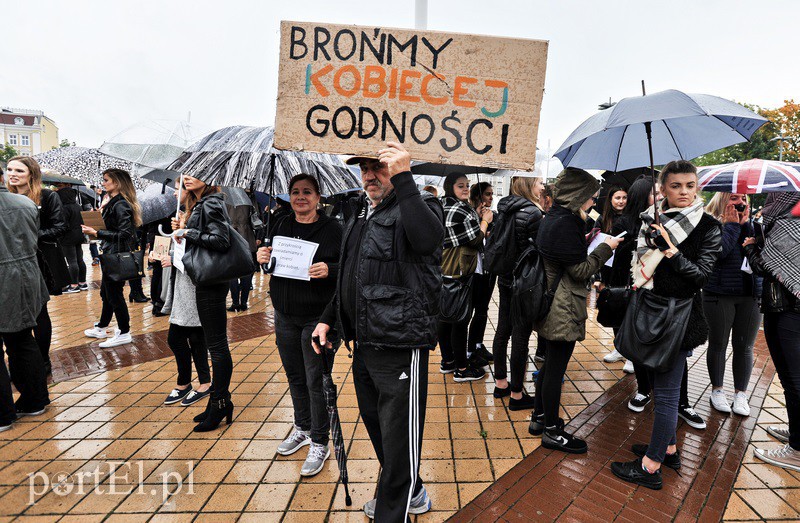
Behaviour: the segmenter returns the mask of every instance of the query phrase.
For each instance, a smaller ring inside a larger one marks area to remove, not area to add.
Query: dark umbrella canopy
[[[494,173],[497,169],[493,168],[468,166],[464,165],[440,164],[431,162],[413,162],[411,170],[414,175],[422,175],[444,177],[454,173],[463,174],[487,174]]]
[[[144,224],[152,223],[168,217],[174,214],[177,206],[177,201],[174,189],[166,186],[153,184],[143,190],[137,191],[137,200],[141,207],[143,225]]]
[[[237,187],[222,187],[221,189],[224,196],[225,202],[228,205],[232,207],[248,206],[252,206],[253,204],[248,194],[244,189]]]
[[[359,178],[338,156],[327,154],[278,150],[272,147],[274,133],[272,127],[256,127],[234,126],[221,129],[209,134],[191,146],[175,161],[168,168],[197,178],[209,184],[221,186],[237,187],[275,194],[287,193],[290,179],[300,173],[310,174],[317,178],[322,194],[331,194],[362,185]]]
[[[349,507],[352,503],[348,488],[347,456],[337,405],[337,388],[332,377],[332,369],[336,351],[336,348],[323,348],[321,356],[324,362],[323,379],[323,392],[325,399],[330,423],[331,437],[337,462],[340,472],[340,478],[345,490],[345,504]]]

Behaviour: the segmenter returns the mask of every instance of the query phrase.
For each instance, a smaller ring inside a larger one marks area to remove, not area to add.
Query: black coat
[[[61,240],[62,245],[72,246],[84,243],[85,237],[82,232],[81,227],[83,220],[81,214],[81,207],[78,201],[78,192],[73,189],[68,188],[64,188],[57,191],[59,197],[63,207],[63,214],[67,229]]]
[[[633,253],[636,247],[639,232],[642,224],[638,217],[628,214],[624,214],[614,221],[614,225],[610,234],[616,236],[624,231],[628,233],[615,250],[614,259],[610,268],[604,265],[601,271],[602,281],[605,285],[613,287],[625,287],[631,285],[631,268]]]
[[[68,226],[65,220],[62,202],[58,195],[54,192],[44,188],[42,191],[39,209],[40,224],[38,234],[39,241],[55,242],[59,242],[67,232]]]
[[[230,219],[227,212],[222,193],[212,193],[201,199],[192,209],[186,224],[186,238],[193,244],[209,250],[225,252],[230,248]]]
[[[693,299],[692,308],[686,332],[681,346],[681,350],[691,350],[705,343],[708,338],[708,327],[704,313],[700,291],[708,281],[722,249],[722,241],[721,224],[708,214],[704,214],[697,226],[678,247],[679,253],[671,258],[664,258],[656,267],[653,278],[653,292],[660,296],[685,299],[689,298]]]
[[[101,249],[104,254],[109,253],[114,253],[132,250],[136,243],[136,236],[134,222],[133,210],[129,203],[118,193],[103,207],[102,216],[106,229],[97,231],[97,235],[101,242]]]
[[[540,223],[543,217],[542,211],[531,201],[517,195],[510,195],[501,199],[498,203],[498,213],[508,214],[513,212],[514,222],[515,244],[515,251],[519,257],[530,245],[535,244]],[[499,284],[509,288],[512,284],[511,275],[499,275]]]

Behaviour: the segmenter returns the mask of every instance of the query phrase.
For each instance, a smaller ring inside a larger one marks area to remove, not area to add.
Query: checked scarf
[[[632,272],[635,288],[653,289],[653,276],[657,266],[665,256],[659,249],[648,247],[645,238],[646,233],[651,229],[650,225],[653,221],[654,208],[652,206],[642,214],[643,222],[638,238],[632,265]],[[661,223],[667,231],[673,244],[678,246],[687,238],[699,223],[704,213],[703,202],[698,196],[690,206],[683,208],[672,208],[660,212]],[[666,204],[666,198],[661,205]]]
[[[444,248],[450,248],[459,246],[468,243],[477,237],[480,231],[480,219],[476,211],[468,204],[451,197],[445,197],[443,201],[445,233]]]
[[[762,213],[766,234],[765,245],[761,253],[761,259],[765,268],[783,285],[793,294],[800,299],[800,219],[791,217],[791,211],[800,199],[800,192],[785,192],[783,193],[772,193],[768,198]]]

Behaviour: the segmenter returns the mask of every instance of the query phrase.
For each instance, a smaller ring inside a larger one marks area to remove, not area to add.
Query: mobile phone
[[[624,231],[615,236],[613,237],[618,239],[622,238],[628,234],[628,232],[626,231]]]

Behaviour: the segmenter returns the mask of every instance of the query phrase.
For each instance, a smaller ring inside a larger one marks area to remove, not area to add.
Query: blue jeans
[[[654,414],[654,420],[651,438],[646,455],[649,459],[663,464],[668,446],[676,444],[676,431],[678,419],[678,409],[680,401],[681,384],[686,366],[687,351],[680,351],[678,360],[673,368],[665,372],[653,374]]]

